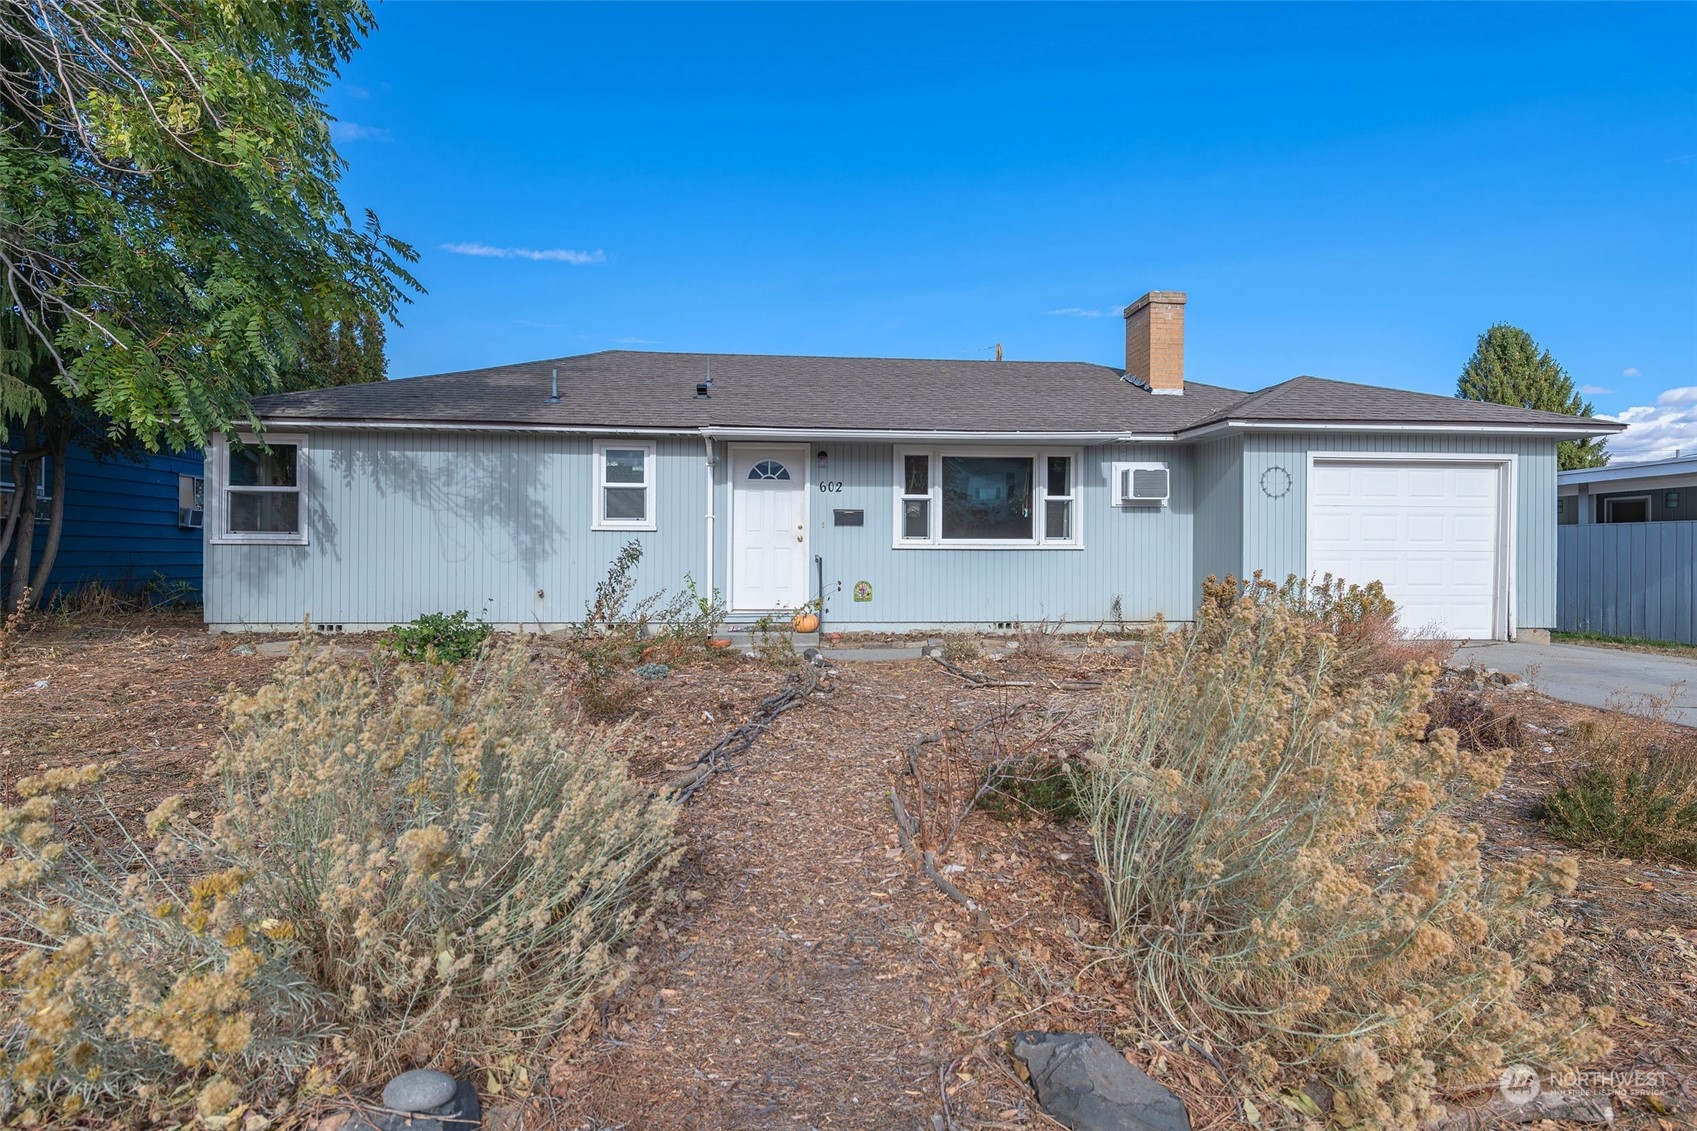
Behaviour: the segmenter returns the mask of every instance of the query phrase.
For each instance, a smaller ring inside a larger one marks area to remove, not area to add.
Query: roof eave
[[[708,426],[699,430],[702,434],[717,440],[782,440],[829,439],[847,442],[991,442],[1079,444],[1086,445],[1122,442],[1171,442],[1176,438],[1173,433],[1136,433],[1123,430],[1105,431],[1035,431],[1001,430],[903,429],[792,428],[723,426]]]
[[[1575,439],[1616,434],[1626,427],[1612,421],[1584,427],[1535,423],[1519,424],[1503,422],[1404,422],[1289,420],[1275,421],[1228,419],[1179,430],[1177,439],[1194,440],[1242,432],[1371,432],[1474,435],[1484,434],[1507,435],[1534,435],[1555,439]]]
[[[538,422],[401,420],[397,421],[362,418],[297,417],[262,414],[257,418],[268,428],[318,429],[388,431],[427,431],[545,433],[597,435],[699,435],[700,427],[670,427],[608,426]]]

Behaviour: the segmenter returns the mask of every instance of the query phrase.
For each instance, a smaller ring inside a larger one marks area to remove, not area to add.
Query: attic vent
[[[1163,463],[1117,463],[1113,465],[1115,504],[1120,506],[1137,505],[1164,505],[1170,498],[1170,473],[1167,465]]]

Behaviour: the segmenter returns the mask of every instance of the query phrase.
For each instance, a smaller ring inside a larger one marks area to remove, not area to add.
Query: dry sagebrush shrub
[[[1313,631],[1306,611],[1273,594],[1202,609],[1196,630],[1152,633],[1141,672],[1123,692],[1090,754],[1084,797],[1118,948],[1133,964],[1146,1009],[1245,1049],[1247,1069],[1267,1088],[1300,1087],[1317,1079],[1331,1088],[1334,1121],[1343,1126],[1407,1129],[1434,1112],[1434,1093],[1492,1082],[1504,1063],[1561,1064],[1596,1057],[1608,1047],[1598,1030],[1607,1018],[1585,1014],[1576,999],[1541,991],[1562,935],[1535,929],[1530,916],[1555,893],[1571,891],[1578,871],[1571,860],[1533,857],[1486,872],[1480,863],[1480,832],[1457,823],[1456,810],[1500,784],[1509,753],[1462,754],[1449,730],[1422,739],[1435,666],[1412,667],[1389,679],[1338,681],[1332,638]]]
[[[674,810],[632,781],[604,731],[549,724],[522,642],[491,653],[471,672],[408,664],[392,671],[343,665],[305,640],[265,688],[228,703],[229,740],[211,772],[222,787],[223,807],[211,824],[194,821],[173,798],[148,818],[156,845],[124,844],[101,857],[80,858],[43,830],[49,807],[35,796],[1,820],[9,917],[26,920],[31,947],[8,971],[5,1073],[29,1095],[121,1098],[138,1081],[200,1080],[203,1108],[232,1103],[263,1073],[273,1079],[325,1052],[370,1075],[415,1062],[481,1060],[532,1050],[618,976],[626,950],[674,856]]]
[[[18,783],[21,805],[0,809],[0,911],[9,945],[0,980],[0,1077],[13,1089],[5,1097],[38,1123],[47,1109],[62,1117],[118,1102],[153,1116],[196,1100],[205,1115],[217,1115],[235,1104],[236,1080],[250,1082],[269,1072],[297,1070],[317,1057],[332,1013],[328,996],[301,974],[291,930],[256,907],[245,871],[215,850],[208,856],[173,841],[146,847],[112,831],[121,827],[97,790],[110,765],[52,771]],[[150,831],[158,832],[168,813],[150,819]]]
[[[1651,702],[1649,718],[1621,714],[1604,727],[1589,719],[1576,725],[1571,735],[1577,767],[1539,803],[1536,813],[1552,833],[1573,844],[1612,851],[1630,857],[1664,858],[1697,865],[1697,739],[1664,723],[1665,703]]]
[[[528,668],[528,647],[520,640],[494,652],[468,676],[440,668],[407,665],[396,669],[393,688],[380,688],[373,672],[298,649],[270,685],[229,705],[231,739],[218,766],[226,804],[211,833],[251,869],[255,896],[296,930],[308,975],[338,999],[346,1027],[345,1048],[355,1061],[375,1068],[426,1059],[444,1046],[478,1059],[535,1046],[616,976],[624,950],[651,907],[658,883],[674,859],[674,810],[633,780],[604,730],[552,727]]]
[[[1275,602],[1297,617],[1313,632],[1331,635],[1330,667],[1335,679],[1345,682],[1400,673],[1409,663],[1444,662],[1453,654],[1457,642],[1440,638],[1428,626],[1402,625],[1395,604],[1377,580],[1355,585],[1328,573],[1316,581],[1289,574],[1282,585],[1277,585],[1257,571],[1246,582],[1229,575],[1222,581],[1211,575],[1203,584],[1198,626],[1221,623],[1218,618],[1245,597],[1260,603]]]

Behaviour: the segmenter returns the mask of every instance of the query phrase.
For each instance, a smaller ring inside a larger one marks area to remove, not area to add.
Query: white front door
[[[1487,463],[1369,460],[1315,461],[1309,478],[1308,569],[1312,576],[1329,572],[1354,584],[1380,580],[1397,607],[1400,626],[1406,633],[1428,628],[1453,638],[1490,639],[1506,636],[1504,569],[1506,557],[1502,519],[1503,465]]]
[[[811,598],[808,582],[808,507],[806,449],[802,446],[731,446],[731,608],[738,611],[794,610]]]

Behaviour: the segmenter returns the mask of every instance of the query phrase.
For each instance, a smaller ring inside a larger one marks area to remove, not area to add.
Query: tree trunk
[[[46,589],[49,576],[55,562],[61,538],[65,506],[66,466],[71,429],[68,421],[62,421],[53,428],[47,440],[48,454],[52,462],[52,476],[49,523],[40,559],[36,566],[32,587],[32,604],[39,604]]]
[[[6,608],[9,613],[24,603],[30,580],[34,545],[35,489],[38,475],[39,455],[21,461],[14,473],[14,488],[21,500],[14,540],[11,585]],[[39,447],[39,425],[32,420],[23,430],[25,452],[28,453]]]

